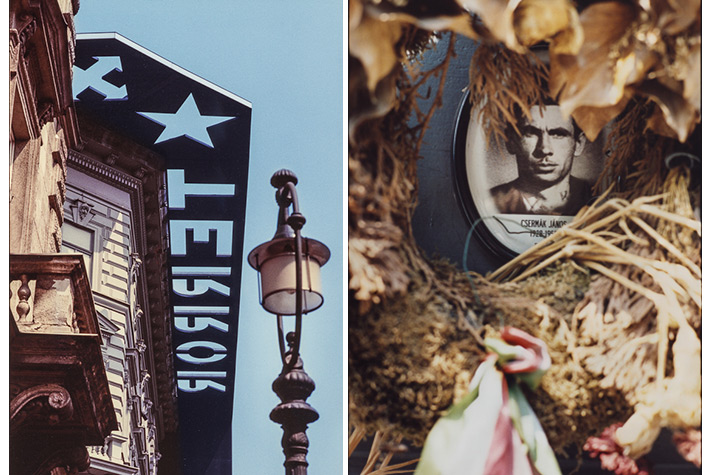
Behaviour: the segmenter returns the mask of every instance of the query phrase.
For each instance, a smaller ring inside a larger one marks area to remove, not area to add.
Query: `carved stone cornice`
[[[112,167],[87,157],[83,154],[70,149],[68,156],[68,163],[78,169],[90,176],[111,184],[125,191],[132,192],[141,191],[141,180],[135,178]]]

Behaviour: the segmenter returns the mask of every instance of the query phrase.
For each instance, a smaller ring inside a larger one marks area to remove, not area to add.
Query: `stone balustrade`
[[[10,307],[12,315],[19,331],[25,333],[66,333],[99,334],[99,327],[88,277],[81,254],[36,254],[18,255],[10,255]]]

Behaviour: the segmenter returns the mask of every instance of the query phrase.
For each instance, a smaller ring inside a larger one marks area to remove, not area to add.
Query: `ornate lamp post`
[[[276,189],[276,201],[279,207],[279,212],[276,233],[271,240],[258,246],[249,253],[248,263],[260,273],[260,302],[266,311],[276,315],[279,345],[283,368],[271,387],[282,402],[271,411],[270,419],[282,425],[284,433],[282,441],[285,457],[286,475],[307,475],[307,465],[308,439],[305,432],[308,424],[318,420],[318,412],[305,401],[315,388],[315,384],[303,369],[303,363],[299,355],[302,315],[321,307],[323,300],[319,268],[329,260],[330,252],[326,246],[318,241],[301,236],[301,230],[306,220],[299,210],[298,199],[295,186],[298,180],[290,170],[279,170],[271,177],[271,183]],[[283,316],[295,315],[295,329],[284,337]]]

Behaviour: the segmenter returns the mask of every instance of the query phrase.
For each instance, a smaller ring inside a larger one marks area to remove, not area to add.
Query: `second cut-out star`
[[[155,141],[156,144],[176,137],[185,136],[200,143],[209,147],[215,148],[207,132],[207,128],[234,118],[230,116],[207,116],[201,114],[191,93],[175,113],[141,112],[137,112],[141,115],[153,121],[165,126],[165,128],[160,135]]]

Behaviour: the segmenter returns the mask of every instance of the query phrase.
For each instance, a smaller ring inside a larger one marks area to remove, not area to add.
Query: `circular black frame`
[[[495,256],[509,260],[517,256],[519,254],[500,242],[489,230],[476,206],[469,190],[469,184],[466,167],[466,142],[471,116],[472,105],[470,99],[470,91],[466,90],[459,106],[455,123],[453,142],[452,166],[454,186],[460,207],[468,222],[473,229],[473,233],[481,244]]]

